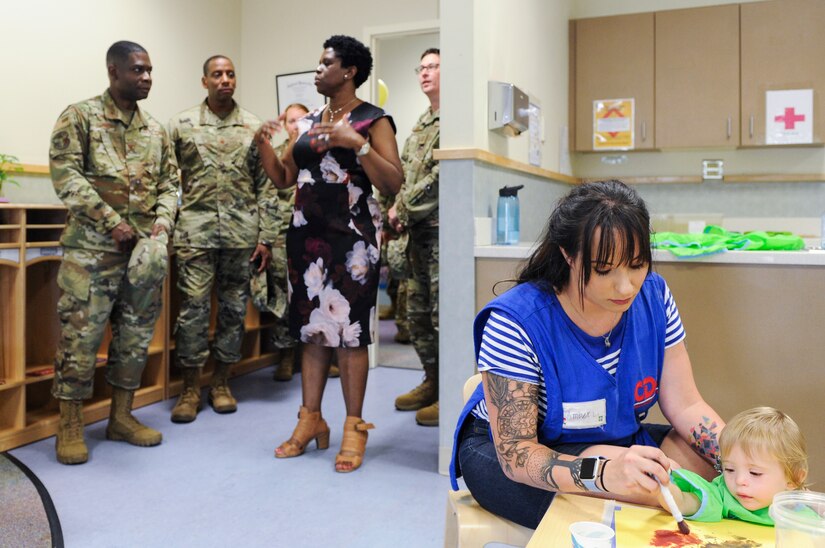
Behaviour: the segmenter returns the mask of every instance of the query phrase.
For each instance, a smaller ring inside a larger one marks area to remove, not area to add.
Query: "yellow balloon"
[[[378,79],[378,106],[383,108],[387,100],[389,95],[389,91],[387,86],[382,79]]]

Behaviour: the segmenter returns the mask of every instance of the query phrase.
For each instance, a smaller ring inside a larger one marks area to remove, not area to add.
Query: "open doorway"
[[[440,34],[437,21],[412,28],[372,29],[367,32],[375,62],[370,84],[370,90],[373,103],[382,107],[394,120],[397,131],[396,136],[399,152],[403,150],[404,144],[417,120],[429,106],[427,98],[421,91],[414,69],[418,66],[421,54],[428,48],[439,48]],[[383,276],[379,295],[379,310],[384,312],[379,323],[375,360],[371,362],[378,365],[413,369],[423,369],[411,344],[402,342],[404,337],[397,338],[399,322],[386,314],[392,302],[388,294],[386,280]],[[384,88],[384,93],[380,92],[379,85]]]

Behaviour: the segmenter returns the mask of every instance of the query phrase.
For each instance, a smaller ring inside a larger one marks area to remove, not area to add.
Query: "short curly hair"
[[[353,37],[342,35],[333,35],[324,42],[323,49],[332,48],[336,55],[341,61],[341,66],[344,68],[355,66],[357,70],[353,81],[356,88],[360,87],[367,79],[370,75],[373,64],[373,59],[369,48]]]

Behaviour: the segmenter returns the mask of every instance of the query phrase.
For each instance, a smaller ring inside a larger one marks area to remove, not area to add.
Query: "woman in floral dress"
[[[318,448],[328,448],[330,431],[321,414],[321,404],[332,353],[336,351],[347,415],[342,443],[335,465],[337,472],[349,472],[361,466],[368,430],[374,426],[361,418],[368,371],[367,345],[372,342],[378,281],[381,214],[371,189],[374,185],[382,194],[396,194],[404,180],[391,118],[378,108],[357,98],[354,91],[368,78],[373,62],[368,48],[349,36],[334,36],[327,40],[314,78],[318,92],[329,98],[328,104],[301,120],[297,142],[279,160],[268,143],[272,132],[281,125],[277,122],[264,123],[256,138],[266,172],[279,189],[297,184],[294,210],[287,236],[291,332],[304,343],[302,358],[302,397],[298,424],[291,437],[274,451],[277,458],[299,456],[313,438]]]

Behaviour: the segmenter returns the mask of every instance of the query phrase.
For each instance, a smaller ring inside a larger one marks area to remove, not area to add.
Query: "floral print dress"
[[[288,284],[290,332],[303,342],[330,347],[365,347],[373,341],[375,327],[374,323],[378,284],[381,214],[377,201],[372,193],[372,186],[353,150],[336,147],[320,154],[312,149],[308,129],[320,121],[323,112],[321,108],[299,121],[299,136],[293,149],[293,157],[299,170],[293,214],[287,235]],[[368,103],[362,103],[349,113],[350,124],[366,138],[370,125],[385,116],[394,127],[393,121],[383,110]]]

